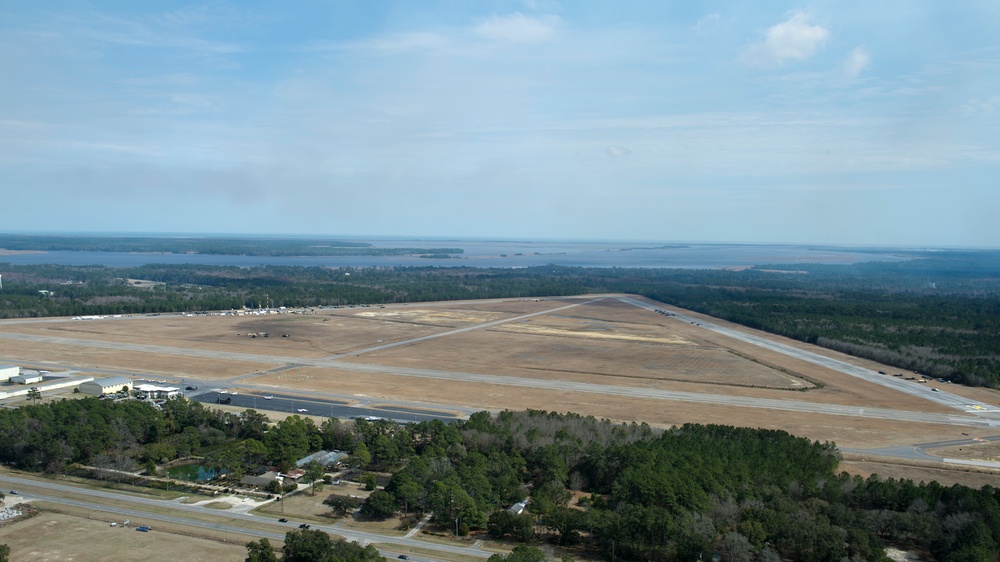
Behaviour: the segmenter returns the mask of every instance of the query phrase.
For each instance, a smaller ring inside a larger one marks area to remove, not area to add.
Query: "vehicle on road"
[[[299,408],[298,407],[297,412],[303,413],[308,412],[308,410],[304,408]]]
[[[300,524],[299,527],[301,529],[308,529],[310,528],[310,524],[306,523],[302,523],[304,524]]]
[[[397,557],[397,558],[403,560],[407,560],[409,559],[407,555],[402,554]]]
[[[273,398],[273,396],[269,395],[265,395],[267,396],[263,396],[263,399],[268,400],[272,400]]]
[[[279,518],[278,521],[280,522],[287,523],[288,521],[288,519],[286,518]]]
[[[197,387],[195,386],[187,386],[185,389],[185,390],[190,391],[197,390]]]
[[[238,395],[238,392],[237,391],[234,391],[230,392],[230,394],[236,396],[234,395]]]
[[[932,387],[931,390],[935,392],[939,392],[939,389],[937,388]]]
[[[11,495],[17,495],[20,493],[16,490],[10,490],[9,493]]]

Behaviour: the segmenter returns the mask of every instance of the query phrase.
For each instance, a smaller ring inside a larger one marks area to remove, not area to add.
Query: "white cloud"
[[[763,41],[751,44],[742,51],[739,57],[741,61],[748,66],[764,68],[778,66],[793,60],[797,61],[806,60],[825,44],[830,35],[830,31],[820,25],[812,25],[810,16],[802,11],[793,11],[786,20],[771,27],[767,30]]]
[[[546,16],[538,18],[528,17],[518,12],[507,16],[492,16],[480,22],[474,29],[476,34],[489,40],[529,44],[544,42],[554,37],[560,22],[559,18],[552,16]]]
[[[863,47],[856,47],[848,56],[843,65],[844,72],[851,80],[856,78],[870,65],[871,58],[868,52]]]
[[[719,13],[712,13],[701,18],[690,28],[697,33],[706,33],[712,30],[719,25],[721,18]]]
[[[400,53],[419,50],[431,50],[445,48],[448,44],[448,40],[438,33],[418,31],[400,33],[377,37],[353,43],[325,42],[314,42],[310,45],[309,50],[330,50],[353,49],[377,51],[387,53]]]
[[[1000,112],[1000,94],[986,99],[973,98],[959,108],[962,113],[976,114],[992,114]]]

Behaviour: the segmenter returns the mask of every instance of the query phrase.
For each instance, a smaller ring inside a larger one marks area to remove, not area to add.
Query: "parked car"
[[[141,526],[136,527],[136,530],[142,532],[148,532],[152,529],[149,526],[143,525]]]

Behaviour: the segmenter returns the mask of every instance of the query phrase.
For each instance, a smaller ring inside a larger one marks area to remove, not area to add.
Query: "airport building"
[[[124,388],[131,390],[133,387],[133,381],[126,377],[118,376],[102,379],[96,379],[80,384],[79,389],[81,393],[98,396],[106,394],[116,394]]]
[[[35,384],[44,381],[44,376],[40,374],[34,373],[36,374],[28,374],[16,376],[10,378],[10,382],[23,385],[31,384]]]
[[[0,382],[8,381],[12,378],[20,375],[20,367],[18,366],[6,364],[2,364],[0,367]]]
[[[173,387],[163,387],[147,384],[143,384],[135,387],[135,397],[141,399],[163,399],[175,397],[180,395],[179,388]]]

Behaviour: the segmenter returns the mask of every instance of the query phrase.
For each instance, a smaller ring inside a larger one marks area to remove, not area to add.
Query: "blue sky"
[[[528,1],[51,2],[43,0],[0,5],[0,200],[6,232],[93,231],[578,239],[1000,247],[1000,3],[993,1],[648,2]]]

